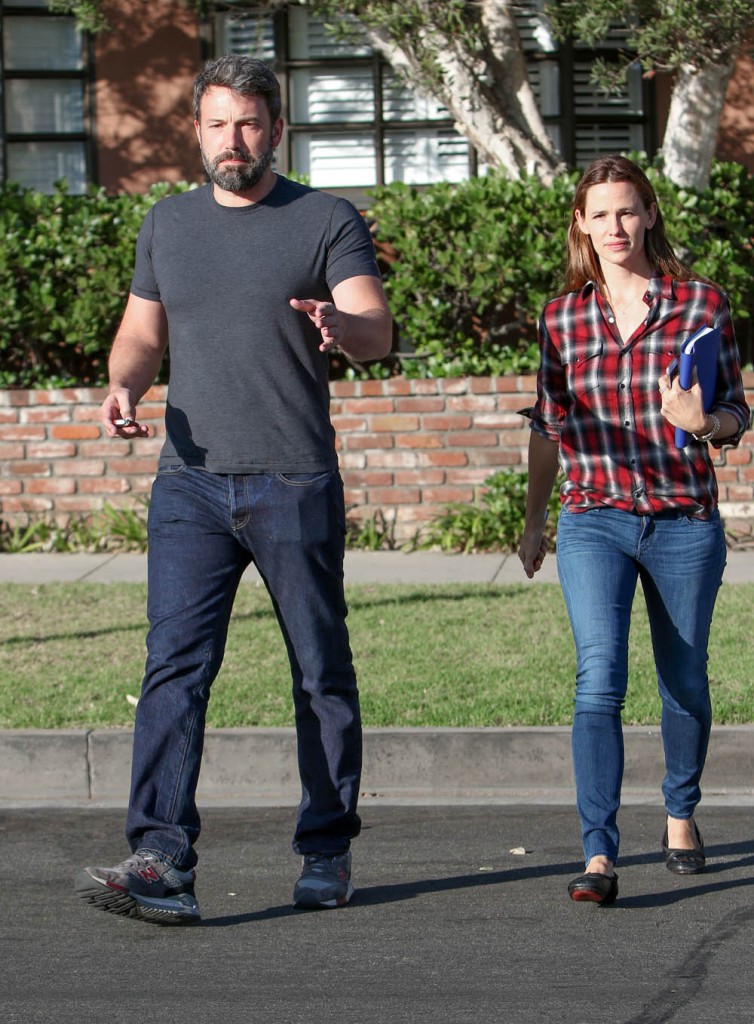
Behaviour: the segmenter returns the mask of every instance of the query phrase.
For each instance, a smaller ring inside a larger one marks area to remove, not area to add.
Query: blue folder
[[[704,325],[695,331],[682,343],[678,360],[679,381],[682,388],[687,391],[692,386],[694,368],[696,368],[697,378],[702,390],[703,405],[705,412],[709,412],[714,403],[718,359],[721,337],[720,328]],[[685,430],[675,427],[675,447],[684,448],[688,442],[688,435]]]

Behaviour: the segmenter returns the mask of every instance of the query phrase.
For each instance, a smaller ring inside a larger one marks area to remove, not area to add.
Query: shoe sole
[[[592,902],[605,907],[615,901],[615,897],[606,899],[601,897],[598,893],[582,890],[575,890],[569,893],[571,900],[578,902]]]
[[[316,893],[312,892],[305,892],[299,896],[294,896],[293,906],[302,909],[333,909],[347,905],[355,891],[353,884],[349,882],[348,890],[345,896],[330,900],[322,900],[317,897]]]
[[[96,908],[118,916],[125,916],[143,920],[149,923],[172,926],[182,926],[198,923],[201,919],[198,909],[194,912],[185,908],[178,912],[164,905],[167,901],[149,901],[134,896],[126,890],[118,889],[94,878],[85,870],[80,870],[75,877],[75,891],[78,896]]]

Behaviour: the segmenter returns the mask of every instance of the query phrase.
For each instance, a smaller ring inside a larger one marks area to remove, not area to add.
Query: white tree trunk
[[[699,68],[684,64],[680,67],[674,84],[662,148],[665,175],[677,185],[702,190],[708,185],[711,166],[715,151],[720,120],[725,100],[726,89],[734,68],[734,61],[722,65],[709,65]]]
[[[511,4],[506,0],[481,0],[481,21],[489,40],[495,68],[498,73],[496,80],[498,96],[505,96],[512,90],[526,131],[530,131],[541,146],[554,155],[552,143],[546,131],[528,76],[527,65]]]
[[[443,84],[430,86],[414,50],[420,52],[422,44],[404,47],[395,43],[381,30],[367,29],[370,41],[393,67],[404,72],[412,87],[430,94],[448,109],[455,121],[455,126],[491,165],[503,168],[511,178],[519,178],[525,173],[535,175],[547,184],[566,169],[546,132],[529,83],[523,51],[509,0],[480,0],[480,12],[485,31],[485,43],[476,54],[464,50],[456,39],[442,38],[435,32],[427,33],[426,40],[443,72]]]

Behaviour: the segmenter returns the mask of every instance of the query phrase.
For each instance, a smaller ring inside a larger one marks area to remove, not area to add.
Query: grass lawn
[[[359,680],[364,722],[366,726],[486,726],[570,724],[575,661],[569,625],[559,588],[553,584],[528,585],[373,585],[349,587],[349,626]],[[129,726],[135,712],[127,696],[138,696],[145,651],[145,589],[144,585],[73,584],[0,585],[0,728],[64,728]],[[207,723],[213,727],[293,725],[286,653],[267,595],[261,587],[241,586],[231,624],[225,662],[214,687]],[[754,722],[754,656],[751,639],[754,584],[723,586],[717,604],[710,648],[710,675],[716,724]],[[639,592],[632,625],[629,692],[623,720],[628,724],[658,723],[660,712],[643,601]]]

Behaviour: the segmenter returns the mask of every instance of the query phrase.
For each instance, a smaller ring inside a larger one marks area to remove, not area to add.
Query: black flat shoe
[[[682,849],[668,848],[668,830],[666,826],[662,840],[662,851],[665,857],[665,864],[668,870],[676,874],[685,875],[702,873],[705,869],[706,859],[703,840],[695,823],[694,825],[698,847],[691,849]]]
[[[618,875],[607,876],[599,873],[586,873],[572,880],[568,886],[568,892],[571,899],[575,901],[584,901],[597,903],[602,906],[606,906],[614,902],[618,894]]]

